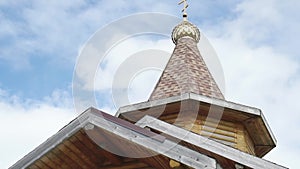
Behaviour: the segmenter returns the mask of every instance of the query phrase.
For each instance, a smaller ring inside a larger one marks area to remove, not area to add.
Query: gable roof
[[[53,168],[52,166],[71,168],[86,168],[117,167],[130,165],[130,168],[141,168],[145,167],[162,168],[171,168],[169,164],[170,158],[185,165],[195,168],[200,168],[217,169],[217,162],[212,158],[178,144],[162,136],[128,122],[112,116],[93,108],[90,108],[57,133],[20,160],[10,168],[14,169],[25,168]],[[78,146],[81,143],[74,144],[77,137],[82,143]],[[106,151],[107,148],[113,152]]]
[[[133,168],[153,167],[154,168],[171,168],[169,165],[170,158],[192,168],[202,168],[215,169],[219,168],[217,161],[226,162],[232,165],[238,163],[250,168],[261,168],[284,169],[286,168],[275,164],[239,151],[219,143],[174,126],[149,116],[146,116],[140,121],[136,125],[117,118],[93,108],[90,108],[62,129],[57,133],[20,160],[10,168],[52,168],[60,162],[68,168],[77,167],[85,168],[109,166],[115,167],[127,165]],[[169,137],[155,133],[144,128],[146,126],[163,133],[176,139],[182,139],[186,144],[179,144]],[[104,148],[110,147],[113,153],[107,152]],[[75,144],[77,138],[84,143]],[[232,166],[226,166],[224,167],[231,168]],[[118,150],[117,154],[114,150]],[[216,162],[214,158],[218,158]]]

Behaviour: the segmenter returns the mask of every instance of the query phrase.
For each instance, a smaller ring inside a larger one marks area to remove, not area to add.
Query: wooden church
[[[11,169],[27,168],[32,169],[82,169],[187,169],[191,168],[206,169],[285,169],[287,168],[261,158],[276,146],[276,140],[261,110],[225,100],[223,95],[208,69],[197,47],[200,37],[199,29],[187,20],[187,14],[184,12],[183,21],[176,26],[172,33],[172,39],[176,46],[167,64],[148,101],[142,103],[121,107],[115,117],[94,108],[90,108],[84,112],[54,135],[12,166]]]

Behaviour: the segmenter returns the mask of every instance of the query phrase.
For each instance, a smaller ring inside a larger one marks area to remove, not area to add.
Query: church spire
[[[187,15],[186,10],[188,6],[187,0],[182,0],[179,4],[184,4],[183,13],[183,21],[174,28],[172,32],[172,40],[176,46],[169,61],[164,70],[158,82],[151,95],[149,100],[154,100],[166,98],[174,96],[179,96],[186,93],[192,93],[206,96],[221,99],[225,99],[208,69],[198,49],[197,44],[200,40],[200,32],[198,28],[187,20]]]

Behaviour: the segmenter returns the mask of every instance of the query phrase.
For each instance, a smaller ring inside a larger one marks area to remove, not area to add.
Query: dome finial
[[[183,20],[186,21],[187,21],[187,15],[188,17],[186,10],[187,9],[189,5],[187,4],[187,0],[181,0],[178,5],[180,5],[184,3],[184,6],[182,10],[183,16]]]
[[[173,29],[172,35],[172,39],[175,45],[176,43],[177,45],[177,41],[181,38],[185,37],[189,37],[195,40],[196,43],[198,43],[200,39],[200,32],[198,28],[187,20],[187,14],[186,10],[188,7],[187,0],[182,0],[179,2],[179,6],[180,5],[184,3],[184,6],[182,11],[183,13],[183,21]]]

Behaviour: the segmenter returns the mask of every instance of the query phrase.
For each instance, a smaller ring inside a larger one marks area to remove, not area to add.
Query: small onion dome
[[[197,43],[199,42],[200,38],[200,32],[198,28],[194,25],[186,20],[183,21],[173,29],[172,35],[172,39],[175,45],[180,38],[185,37],[189,37],[193,38],[196,42]]]

